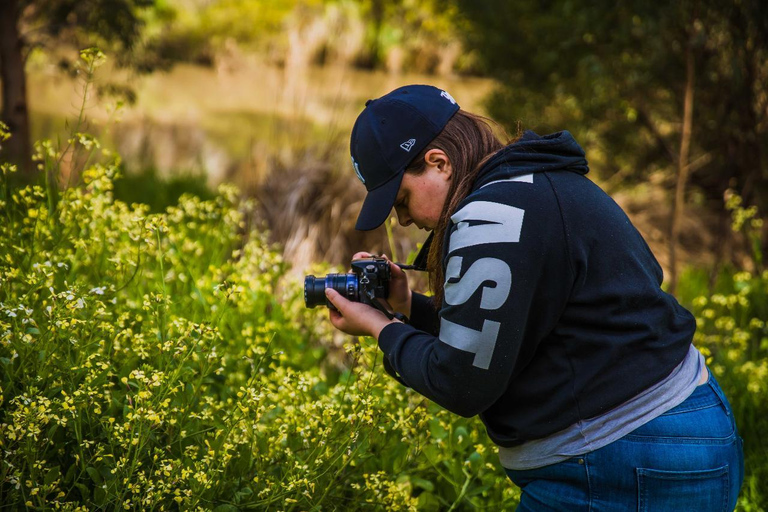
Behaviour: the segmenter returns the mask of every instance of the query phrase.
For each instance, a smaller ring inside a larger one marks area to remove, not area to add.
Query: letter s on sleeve
[[[494,310],[500,308],[504,303],[509,295],[511,287],[511,271],[506,262],[496,258],[481,258],[474,262],[461,277],[461,267],[463,258],[458,256],[452,256],[447,265],[445,291],[445,300],[447,304],[454,305],[464,304],[482,284],[489,281],[496,284],[495,288],[483,287],[480,308],[487,310]],[[450,282],[450,279],[461,278],[456,282]]]

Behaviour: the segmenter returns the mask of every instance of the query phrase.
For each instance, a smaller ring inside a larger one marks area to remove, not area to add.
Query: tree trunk
[[[26,79],[22,54],[22,43],[17,25],[19,17],[18,8],[18,0],[0,0],[0,81],[2,81],[2,114],[0,118],[9,128],[11,133],[11,138],[4,142],[0,159],[18,164],[20,172],[27,178],[31,178],[33,170],[31,158],[31,151],[29,129],[29,120],[26,97]]]
[[[694,62],[694,55],[691,43],[689,42],[686,54],[687,63],[682,132],[678,165],[678,174],[672,216],[669,246],[670,260],[670,280],[669,293],[675,293],[678,280],[676,249],[679,241],[680,225],[683,215],[685,199],[685,190],[690,171],[689,160],[692,125],[694,86],[695,73]]]

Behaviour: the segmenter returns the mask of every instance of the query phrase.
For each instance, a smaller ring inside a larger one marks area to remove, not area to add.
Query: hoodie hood
[[[492,182],[540,172],[553,171],[569,171],[581,174],[587,174],[589,170],[584,150],[567,130],[541,136],[532,131],[528,130],[515,142],[501,149],[483,166],[473,187],[473,191]],[[417,270],[427,270],[427,259],[434,232],[431,232],[423,244],[413,263]]]
[[[490,182],[540,172],[565,170],[584,174],[588,173],[588,166],[584,151],[568,131],[562,131],[547,135],[541,136],[532,131],[527,130],[518,141],[499,150],[481,169],[475,184],[474,189],[481,187]]]

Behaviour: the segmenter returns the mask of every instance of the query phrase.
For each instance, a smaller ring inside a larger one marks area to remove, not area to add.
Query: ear
[[[424,157],[427,166],[435,167],[447,180],[452,176],[452,167],[449,156],[442,150],[436,148],[428,151]]]

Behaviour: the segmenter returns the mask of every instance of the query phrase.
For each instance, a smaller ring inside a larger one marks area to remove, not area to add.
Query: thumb
[[[382,257],[387,260],[393,276],[398,277],[405,276],[405,272],[395,263],[391,260],[384,254]]]
[[[343,311],[346,307],[347,300],[343,297],[335,290],[332,288],[325,288],[325,294],[328,300],[343,314]]]

